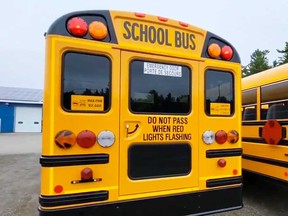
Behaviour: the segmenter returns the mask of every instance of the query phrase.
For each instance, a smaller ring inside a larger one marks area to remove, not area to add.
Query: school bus
[[[54,22],[46,33],[46,58],[43,129],[43,145],[41,159],[41,193],[39,199],[40,215],[182,215],[194,214],[198,215],[238,209],[242,207],[241,139],[241,70],[239,54],[230,43],[214,34],[183,22],[141,13],[99,10],[75,12],[63,16]]]
[[[263,176],[288,183],[288,141],[287,137],[288,119],[288,63],[250,76],[243,78],[242,83],[242,92],[243,120],[242,124],[243,160],[243,169]]]

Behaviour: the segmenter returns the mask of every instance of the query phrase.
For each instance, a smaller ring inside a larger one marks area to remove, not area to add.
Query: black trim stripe
[[[242,154],[242,149],[238,148],[240,149],[229,149],[213,150],[207,150],[206,153],[206,158],[211,158],[226,157],[237,156],[241,156]]]
[[[250,142],[259,144],[263,144],[270,145],[262,138],[257,138],[247,137],[243,137],[242,140],[242,142]],[[284,146],[288,146],[288,140],[280,140],[280,142],[276,145]]]
[[[119,202],[114,202],[102,203],[91,205],[87,205],[75,207],[64,207],[56,209],[47,209],[39,208],[40,216],[90,216],[94,215],[101,216],[116,216],[121,215],[130,216],[165,215],[169,216],[174,215],[205,215],[239,209],[243,207],[242,198],[242,185],[236,187],[220,188],[181,194],[175,194],[167,196],[162,196],[133,200],[127,200]]]
[[[242,182],[242,176],[237,177],[222,178],[216,179],[210,179],[206,181],[206,187],[215,187],[231,185],[236,184],[241,184]]]
[[[79,194],[64,195],[54,196],[40,196],[39,198],[39,202],[41,206],[46,207],[54,207],[66,205],[78,204],[91,202],[95,202],[108,200],[108,195],[109,195],[108,191],[98,191],[96,192],[87,193]]]
[[[43,167],[51,167],[68,166],[79,165],[98,164],[104,164],[109,163],[109,155],[107,154],[96,154],[92,155],[79,155],[59,156],[41,156],[40,159],[40,163],[42,166]]]
[[[286,161],[282,161],[266,158],[255,156],[244,154],[243,154],[242,158],[248,160],[254,161],[267,164],[281,167],[288,168],[288,162]]]

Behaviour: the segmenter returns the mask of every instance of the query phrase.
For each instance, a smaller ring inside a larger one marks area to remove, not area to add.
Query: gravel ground
[[[38,197],[40,190],[40,169],[39,160],[41,147],[39,147],[41,140],[41,134],[22,134],[6,135],[0,134],[0,216],[37,216]],[[222,213],[213,216],[288,216],[288,185],[280,185],[262,178],[252,175],[244,175],[244,207],[240,210]],[[15,144],[21,142],[21,147],[17,148]],[[13,150],[9,151],[8,145],[8,143]],[[18,154],[21,152],[26,154]]]

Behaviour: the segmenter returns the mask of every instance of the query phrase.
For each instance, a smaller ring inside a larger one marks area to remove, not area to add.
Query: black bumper
[[[72,207],[63,209],[51,210],[45,210],[39,207],[40,216],[99,216],[106,215],[112,216],[116,215],[133,216],[142,216],[163,215],[167,216],[190,215],[205,215],[219,212],[239,209],[243,207],[242,198],[242,185],[237,187],[231,187],[223,189],[216,189],[200,192],[189,193],[178,195],[165,196],[154,198],[150,198],[135,200],[124,201],[115,203],[101,204],[77,207]]]

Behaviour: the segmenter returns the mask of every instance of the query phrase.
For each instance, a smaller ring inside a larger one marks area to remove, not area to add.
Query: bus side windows
[[[253,108],[245,108],[243,114],[243,121],[252,120],[256,120],[256,109],[255,107]]]
[[[284,119],[288,118],[288,107],[286,103],[286,105],[282,103],[278,104],[275,104],[271,105],[267,113],[267,119]]]

